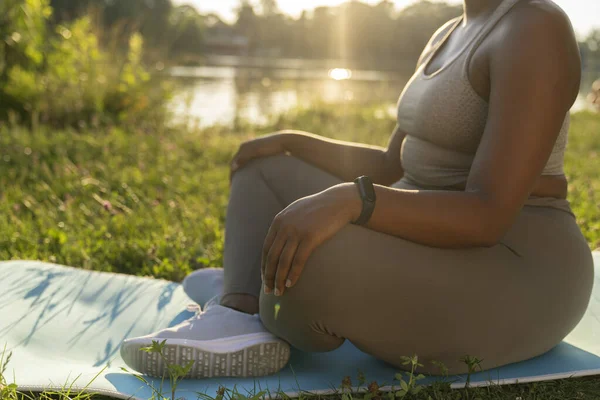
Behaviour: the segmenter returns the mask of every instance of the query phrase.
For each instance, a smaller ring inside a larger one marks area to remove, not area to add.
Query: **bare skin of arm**
[[[464,192],[426,191],[405,191],[376,186],[378,201],[374,214],[368,226],[374,230],[402,237],[422,244],[439,247],[495,246],[509,228],[526,200],[538,183],[542,171],[549,157],[565,117],[577,96],[580,78],[580,60],[572,29],[566,17],[543,2],[531,1],[511,17],[494,44],[489,59],[490,87],[490,102],[488,122]],[[360,205],[352,196],[352,189],[340,187],[340,191],[345,191],[352,219],[360,213]]]
[[[535,188],[553,148],[567,113],[577,97],[580,79],[580,58],[573,31],[567,17],[550,3],[543,0],[530,0],[521,3],[519,11],[507,16],[494,39],[487,59],[490,86],[488,121],[464,191],[410,191],[375,185],[377,204],[367,228],[429,246],[440,248],[459,248],[490,247],[498,244]],[[265,291],[282,295],[286,288],[295,285],[308,259],[314,250],[359,216],[362,206],[354,184],[345,183],[296,201],[276,216],[267,235],[263,250],[263,271]],[[549,184],[550,191],[557,190]]]
[[[293,131],[283,131],[282,138],[284,148],[293,155],[334,175],[345,181],[351,181],[362,175],[369,175],[374,182],[386,186],[402,179],[403,173],[400,157],[400,148],[405,135],[396,127],[389,142],[387,149],[356,143],[339,141],[303,132]]]
[[[389,185],[401,179],[403,174],[400,158],[400,150],[405,134],[396,127],[389,142],[387,149],[359,143],[347,142],[335,140],[305,132],[287,130],[253,139],[242,144],[233,159],[231,165],[230,182],[233,174],[253,159],[270,156],[287,152],[345,181],[351,181],[362,175],[368,175],[377,183],[383,185]]]

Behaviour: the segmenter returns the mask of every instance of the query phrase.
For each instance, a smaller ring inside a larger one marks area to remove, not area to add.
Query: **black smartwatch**
[[[362,211],[358,219],[352,223],[356,225],[363,225],[367,223],[370,219],[374,210],[376,202],[376,196],[373,184],[371,180],[368,176],[362,176],[355,179],[354,182],[357,187],[359,193],[362,200]]]

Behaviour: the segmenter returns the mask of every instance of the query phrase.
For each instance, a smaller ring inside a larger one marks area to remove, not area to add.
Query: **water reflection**
[[[237,120],[243,120],[257,124],[267,124],[270,118],[300,106],[307,107],[319,102],[324,102],[337,104],[354,103],[363,105],[386,104],[392,110],[409,76],[394,72],[359,70],[353,70],[342,68],[319,68],[311,66],[304,68],[285,68],[222,66],[202,66],[200,67],[176,67],[170,69],[169,74],[178,84],[177,94],[172,103],[175,116],[179,121],[195,122],[204,127],[216,124],[231,125]],[[579,110],[591,107],[586,100],[587,92],[583,92],[576,103],[573,110]],[[591,83],[581,88],[590,87]]]
[[[283,69],[216,67],[174,67],[170,72],[179,84],[177,94],[172,106],[178,119],[198,120],[200,126],[208,126],[216,124],[230,125],[237,119],[246,120],[253,123],[264,124],[272,117],[299,106],[308,107],[316,102],[341,103],[354,102],[365,105],[386,103],[394,104],[407,78],[394,73],[374,71],[351,71],[347,69]]]
[[[335,80],[346,80],[351,78],[352,76],[352,71],[348,69],[340,68],[330,69],[328,76],[329,74],[329,77]]]

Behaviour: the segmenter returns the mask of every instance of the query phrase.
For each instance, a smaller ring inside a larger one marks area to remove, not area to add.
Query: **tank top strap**
[[[504,0],[494,11],[482,28],[472,40],[467,49],[467,58],[466,56],[464,67],[467,68],[474,53],[485,39],[501,20],[520,0]]]

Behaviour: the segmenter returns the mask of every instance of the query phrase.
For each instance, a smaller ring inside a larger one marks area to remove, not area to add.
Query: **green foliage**
[[[47,0],[3,0],[0,4],[0,79],[6,76],[11,66],[17,66],[35,68],[41,67],[46,37],[46,22],[52,12]]]
[[[137,31],[141,34],[150,51],[150,58],[154,60],[172,60],[172,56],[180,56],[193,53],[197,56],[202,51],[203,27],[203,17],[192,7],[188,5],[174,6],[171,0],[137,0],[117,1],[95,0],[50,0],[51,5],[55,11],[52,23],[63,24],[89,14],[93,14],[101,27],[101,31],[112,32],[116,31],[120,33],[104,39],[109,45],[114,40],[119,47],[126,47],[129,37]]]
[[[259,128],[241,124],[234,132],[216,127],[200,131],[157,127],[153,134],[114,128],[86,129],[79,133],[72,130],[50,130],[44,127],[34,130],[8,125],[0,126],[0,225],[0,259],[36,259],[97,270],[152,276],[179,281],[196,268],[222,265],[225,211],[228,197],[228,170],[230,158],[241,141],[253,135],[293,127],[340,139],[353,140],[384,146],[395,122],[376,108],[321,106],[317,108],[297,111],[281,117],[273,125]],[[600,154],[600,114],[581,113],[574,115],[565,168],[570,184],[569,198],[585,237],[593,248],[600,247],[600,171],[594,162]]]
[[[593,83],[591,90],[587,98],[588,100],[597,111],[600,111],[600,79],[599,79]]]
[[[466,387],[469,387],[472,374],[473,374],[478,371],[477,370],[481,371],[481,367],[480,365],[483,360],[481,360],[476,357],[475,357],[468,355],[466,355],[459,360],[468,366],[468,370],[466,383]]]
[[[189,54],[198,54],[204,45],[203,41],[204,19],[192,6],[187,5],[183,5],[173,9],[169,17],[169,28],[165,36],[167,40],[165,47],[169,56],[175,56],[180,58],[184,55]]]
[[[6,353],[6,346],[5,344],[0,356],[0,400],[16,400],[20,398],[17,391],[17,385],[14,383],[8,383],[4,375],[7,369],[7,366],[12,356],[12,352]]]
[[[98,377],[104,373],[107,367],[103,368],[81,389],[76,390],[73,388],[79,377],[75,378],[71,383],[67,382],[63,384],[60,390],[56,391],[49,390],[37,394],[31,393],[25,393],[18,390],[18,385],[14,382],[9,384],[5,376],[7,368],[12,356],[12,352],[7,352],[5,344],[0,356],[0,400],[90,400],[96,398],[95,393],[88,392],[88,389]]]
[[[192,359],[187,365],[183,366],[175,364],[171,364],[165,356],[164,353],[164,348],[166,344],[166,340],[161,341],[163,342],[152,341],[152,345],[139,350],[149,353],[157,353],[166,367],[169,376],[164,376],[161,382],[161,387],[157,389],[152,385],[143,377],[138,375],[137,378],[152,388],[155,397],[158,399],[163,399],[162,388],[162,384],[165,378],[168,378],[171,386],[171,400],[176,400],[175,395],[179,382],[187,376],[193,366],[194,362]],[[124,369],[122,370],[126,371],[128,370]]]
[[[398,12],[391,1],[385,0],[372,4],[362,1],[347,1],[335,7],[318,7],[312,12],[305,12],[297,20],[277,11],[276,2],[269,0],[262,0],[258,2],[241,1],[237,11],[237,22],[229,27],[222,23],[206,23],[205,37],[221,37],[224,31],[233,37],[241,33],[248,41],[247,51],[251,54],[295,58],[324,59],[337,59],[349,65],[357,64],[364,68],[387,68],[406,71],[413,70],[417,60],[425,45],[437,28],[449,20],[461,14],[461,7],[443,2],[420,1],[410,5]],[[255,3],[260,3],[259,12],[255,12]],[[208,16],[204,18],[208,21],[214,18]]]
[[[64,23],[81,17],[90,12],[97,14],[104,29],[110,30],[118,26],[124,29],[125,38],[136,31],[140,31],[152,46],[159,45],[161,36],[168,27],[167,21],[173,7],[171,0],[154,0],[150,1],[144,0],[111,1],[101,0],[50,0],[50,4],[55,10],[55,16],[52,22]]]
[[[165,105],[169,98],[167,87],[150,81],[150,76],[142,65],[143,41],[139,34],[132,35],[129,40],[128,50],[122,58],[116,53],[109,53],[101,48],[95,29],[89,17],[83,17],[63,25],[57,25],[52,33],[48,29],[51,10],[47,0],[8,0],[1,3],[0,7],[9,18],[0,30],[0,34],[12,39],[4,42],[0,56],[1,75],[0,80],[0,119],[5,119],[12,114],[34,124],[40,122],[56,126],[95,125],[118,122],[142,128],[146,125],[164,122],[167,115]]]
[[[358,376],[359,388],[353,388],[351,377],[345,377],[339,390],[335,389],[335,394],[327,395],[314,395],[299,389],[298,400],[395,400],[399,398],[410,400],[534,400],[538,399],[551,400],[577,399],[582,400],[597,400],[600,394],[600,386],[597,377],[538,382],[530,384],[500,385],[490,381],[488,386],[479,388],[466,387],[452,390],[450,381],[442,380],[430,385],[419,385],[418,381],[424,378],[421,374],[415,376],[413,367],[396,378],[401,381],[400,388],[385,386],[385,383],[372,382],[365,386],[366,380],[364,374],[359,369]],[[19,392],[16,383],[8,384],[3,376],[12,353],[6,353],[6,345],[0,356],[0,400],[111,400],[112,398],[86,392],[92,383],[104,372],[105,367],[88,383],[82,391],[73,389],[75,381],[63,384],[60,390],[37,393],[27,393]],[[191,363],[184,367],[170,364],[164,355],[165,341],[159,342],[154,341],[152,345],[141,350],[160,354],[170,374],[162,378],[157,387],[143,375],[134,374],[133,376],[152,390],[151,400],[175,400],[176,390],[181,380],[189,371]],[[290,399],[280,388],[263,390],[255,383],[254,389],[241,394],[236,385],[232,390],[220,386],[215,397],[202,393],[196,393],[196,399],[201,400],[261,400],[272,398]],[[163,389],[165,378],[170,379],[171,387],[170,398],[166,397]],[[410,365],[418,365],[418,357],[404,357]],[[127,369],[121,368],[123,372],[130,373]]]
[[[402,399],[408,396],[417,395],[421,391],[423,387],[418,385],[418,381],[423,379],[426,377],[421,374],[415,375],[417,367],[423,367],[423,364],[418,363],[418,356],[415,355],[411,357],[402,357],[403,365],[411,369],[403,374],[401,373],[397,373],[394,378],[400,382],[400,388],[393,397]],[[404,375],[406,375],[406,380]]]
[[[569,198],[573,210],[577,217],[577,221],[592,249],[600,249],[600,167],[600,134],[600,114],[589,112],[573,115],[569,141],[565,158],[565,171],[569,184]]]
[[[132,375],[151,389],[153,393],[152,400],[167,400],[164,394],[163,388],[165,379],[169,380],[171,391],[170,396],[170,400],[176,400],[176,394],[177,388],[182,379],[188,376],[194,363],[193,359],[184,366],[170,363],[164,353],[164,348],[166,344],[166,339],[160,342],[154,340],[150,346],[140,349],[140,351],[158,354],[166,368],[166,374],[162,378],[158,387],[148,380],[142,375]],[[255,400],[264,399],[268,391],[264,390],[244,395],[238,392],[237,388],[229,389],[220,386],[215,400],[231,399],[242,400]],[[197,393],[197,398],[200,399],[212,400],[214,398],[202,393]],[[124,372],[131,373],[125,368],[121,368]]]
[[[179,281],[194,268],[222,265],[223,222],[227,191],[227,159],[233,153],[234,141],[199,136],[195,133],[173,132],[156,132],[152,135],[113,128],[77,133],[73,130],[53,131],[43,127],[36,131],[4,125],[0,130],[0,217],[3,228],[0,232],[0,259],[39,259],[96,270],[155,276]]]
[[[578,379],[568,379],[557,381],[538,382],[530,384],[500,385],[491,381],[484,387],[470,387],[468,383],[464,387],[453,389],[447,374],[433,384],[424,385],[418,383],[426,377],[415,370],[420,366],[417,355],[410,357],[403,357],[405,367],[405,371],[396,374],[394,381],[399,381],[399,387],[395,384],[391,386],[384,383],[372,382],[365,386],[366,379],[363,373],[359,370],[358,377],[358,387],[352,387],[351,377],[345,377],[334,395],[318,395],[302,394],[298,397],[302,400],[315,399],[338,400],[394,400],[398,399],[411,400],[532,400],[540,399],[549,400],[579,399],[584,400],[595,400],[600,397],[600,385],[597,377]],[[469,377],[478,367],[479,360],[474,357],[464,356],[461,361],[470,369]],[[443,370],[447,371],[446,367],[438,361],[432,361]],[[287,400],[288,396],[281,396]]]

